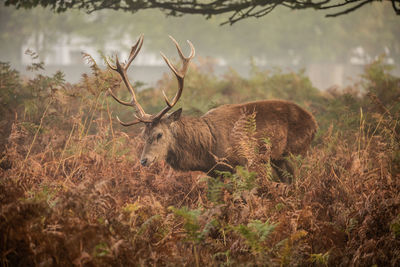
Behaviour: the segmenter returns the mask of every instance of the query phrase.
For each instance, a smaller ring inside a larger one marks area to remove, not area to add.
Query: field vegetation
[[[92,68],[92,75],[84,75],[78,84],[65,83],[62,72],[47,76],[37,74],[31,79],[24,78],[7,63],[0,64],[0,137],[0,239],[0,261],[3,266],[164,266],[234,266],[238,265],[253,266],[400,266],[400,78],[390,75],[391,67],[381,58],[366,66],[360,81],[347,88],[332,88],[324,92],[314,88],[304,71],[292,72],[275,69],[264,71],[254,65],[247,79],[232,70],[221,77],[214,76],[212,63],[207,61],[191,66],[180,103],[186,115],[199,116],[211,108],[226,103],[237,103],[252,100],[278,98],[292,100],[313,113],[319,124],[318,133],[306,157],[289,157],[296,169],[291,184],[278,182],[265,156],[255,153],[253,136],[256,125],[252,116],[241,118],[234,130],[242,145],[237,151],[248,159],[247,166],[238,167],[236,174],[222,173],[218,180],[197,172],[177,172],[161,161],[150,167],[140,167],[139,155],[143,146],[139,127],[122,128],[116,120],[115,114],[126,121],[132,117],[132,111],[118,105],[106,92],[109,87],[122,96],[127,96],[118,76],[110,71],[99,68],[89,55],[84,55]],[[161,88],[168,88],[167,94],[174,95],[176,88],[174,76],[164,75],[155,88],[147,88],[138,82],[140,102],[149,113],[158,111],[163,106]],[[38,62],[29,67],[35,73],[45,66]]]

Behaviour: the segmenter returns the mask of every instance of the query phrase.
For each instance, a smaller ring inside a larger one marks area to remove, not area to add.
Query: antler
[[[153,116],[153,120],[158,120],[162,118],[177,102],[180,98],[183,90],[184,84],[184,78],[188,68],[190,61],[195,55],[195,49],[192,43],[188,39],[187,41],[191,49],[190,55],[187,57],[184,56],[182,51],[179,45],[175,39],[171,36],[169,36],[174,43],[177,49],[179,55],[182,61],[182,66],[179,72],[176,68],[162,52],[160,52],[162,56],[166,63],[175,75],[178,81],[178,90],[171,103],[168,99],[164,91],[163,92],[164,99],[167,105],[166,107],[157,114]]]
[[[167,106],[163,108],[160,112],[155,115],[151,115],[146,113],[138,102],[133,87],[130,83],[127,74],[127,70],[141,49],[143,42],[143,35],[141,35],[137,42],[132,48],[128,60],[126,64],[121,64],[119,61],[118,56],[116,56],[116,66],[112,66],[106,59],[106,62],[109,68],[119,73],[121,77],[132,96],[130,102],[123,101],[117,98],[110,88],[108,91],[110,95],[120,104],[134,107],[136,111],[135,115],[136,120],[126,123],[122,122],[117,116],[117,120],[124,126],[130,126],[142,122],[149,123],[157,121],[161,119],[177,102],[181,96],[184,84],[184,78],[188,68],[190,61],[195,55],[195,49],[193,45],[190,41],[187,41],[191,49],[191,54],[187,57],[185,57],[178,43],[173,37],[169,36],[174,43],[182,60],[182,66],[180,70],[177,70],[175,66],[173,66],[167,57],[162,52],[161,55],[178,80],[178,91],[172,100],[172,102],[169,101],[164,91],[162,91]]]
[[[117,98],[117,96],[113,93],[111,89],[108,89],[109,94],[119,103],[127,106],[131,106],[135,108],[136,112],[135,116],[136,120],[126,123],[122,122],[117,116],[117,119],[122,125],[127,126],[133,125],[142,122],[151,122],[151,115],[147,114],[141,106],[137,100],[134,89],[129,80],[127,74],[127,70],[132,62],[135,58],[139,52],[142,46],[143,42],[143,33],[136,43],[131,49],[130,55],[126,64],[120,63],[117,54],[116,57],[116,66],[112,66],[106,59],[106,62],[109,68],[119,73],[124,83],[131,94],[131,99],[129,102],[123,101]]]

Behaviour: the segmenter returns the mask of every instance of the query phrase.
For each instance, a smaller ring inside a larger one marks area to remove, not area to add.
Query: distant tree
[[[129,11],[133,13],[141,10],[150,9],[159,9],[170,16],[181,16],[185,14],[200,14],[209,18],[216,15],[227,14],[231,14],[224,23],[232,24],[240,20],[251,17],[261,17],[266,15],[279,6],[283,6],[293,10],[304,9],[327,10],[333,10],[326,17],[334,17],[350,13],[361,8],[366,5],[375,2],[384,2],[381,0],[199,0],[201,1],[193,0],[5,0],[6,5],[13,5],[19,8],[32,8],[38,6],[49,7],[57,12],[63,12],[70,9],[83,9],[90,13],[96,11],[106,9]],[[386,0],[391,2],[395,14],[400,15],[400,0]]]

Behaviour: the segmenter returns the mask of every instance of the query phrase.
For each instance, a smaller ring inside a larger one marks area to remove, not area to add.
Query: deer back
[[[212,127],[213,136],[217,141],[213,153],[219,157],[225,157],[232,146],[235,146],[235,140],[233,137],[235,124],[243,113],[251,114],[252,112],[256,112],[256,134],[255,136],[261,146],[263,138],[268,138],[271,143],[271,157],[274,159],[279,159],[289,154],[303,154],[308,148],[313,138],[316,131],[317,125],[312,115],[302,108],[292,102],[280,100],[264,100],[240,104],[224,105],[209,111],[203,117]],[[241,161],[234,155],[229,155],[233,164]]]

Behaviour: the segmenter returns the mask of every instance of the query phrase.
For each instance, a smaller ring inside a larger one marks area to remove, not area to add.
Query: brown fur
[[[232,151],[233,142],[231,134],[235,123],[244,111],[256,112],[256,137],[260,142],[262,138],[268,137],[272,143],[271,154],[271,159],[281,166],[284,157],[290,154],[304,154],[308,149],[317,129],[317,124],[313,116],[308,112],[294,103],[281,100],[264,100],[240,104],[224,105],[209,111],[200,118],[186,117],[180,117],[180,110],[162,119],[156,123],[147,124],[144,133],[146,143],[141,159],[149,159],[148,164],[161,158],[165,159],[174,169],[187,171],[192,170],[207,172],[211,170],[232,170],[223,164],[218,165],[215,158],[226,158],[228,165],[233,167],[243,163],[238,155],[228,155],[227,151]],[[156,135],[162,131],[163,137],[158,140]]]

